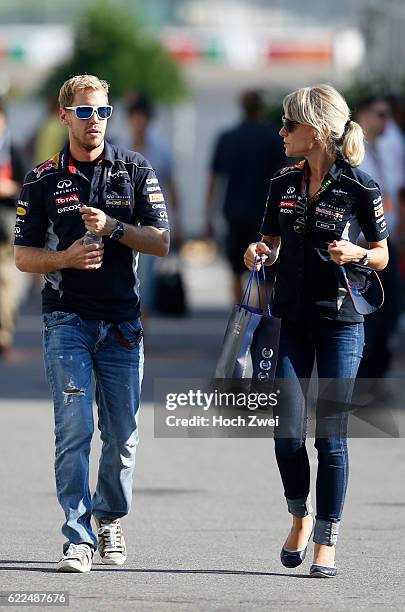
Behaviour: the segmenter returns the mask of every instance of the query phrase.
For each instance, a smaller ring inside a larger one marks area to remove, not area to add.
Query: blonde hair
[[[328,84],[322,84],[313,86],[301,88],[287,95],[283,101],[284,114],[290,119],[299,123],[312,126],[317,132],[320,138],[327,146],[330,151],[340,150],[343,156],[350,165],[357,166],[363,161],[365,152],[364,145],[364,134],[360,125],[350,119],[350,110],[344,98],[338,91]]]
[[[109,85],[105,80],[100,80],[97,76],[84,74],[85,75],[76,75],[65,81],[60,90],[58,100],[61,108],[72,105],[75,95],[77,91],[86,89],[99,90],[104,90],[108,97]]]

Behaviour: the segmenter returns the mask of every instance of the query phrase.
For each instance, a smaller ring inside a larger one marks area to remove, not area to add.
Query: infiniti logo
[[[287,194],[293,194],[295,191],[295,187],[289,187],[287,190]]]
[[[57,186],[59,189],[66,188],[70,187],[72,184],[73,183],[69,180],[63,180],[58,182]]]

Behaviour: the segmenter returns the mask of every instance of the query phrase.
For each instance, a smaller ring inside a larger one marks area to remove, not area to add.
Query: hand
[[[2,179],[0,183],[0,198],[14,198],[19,193],[20,187],[18,183],[12,180],[8,179]]]
[[[115,228],[117,221],[105,214],[102,210],[95,208],[86,206],[82,206],[80,210],[86,229],[95,235],[101,236],[106,235],[110,235]]]
[[[102,264],[104,248],[104,244],[93,244],[83,245],[83,238],[78,238],[64,253],[64,268],[70,268],[84,270],[95,270],[100,268]]]
[[[328,251],[331,257],[334,262],[339,265],[343,265],[347,263],[360,261],[364,254],[364,249],[348,241],[344,240],[339,241],[335,240],[328,246]]]
[[[257,256],[261,256],[261,262],[259,259],[256,263],[255,269],[258,271],[261,269],[261,265],[265,263],[265,262],[271,254],[271,249],[263,242],[256,243],[251,243],[246,251],[244,255],[244,262],[247,268],[252,272],[255,264],[255,259]]]

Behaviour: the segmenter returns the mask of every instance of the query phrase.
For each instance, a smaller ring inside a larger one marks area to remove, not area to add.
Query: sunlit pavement
[[[63,517],[55,496],[53,470],[53,432],[52,407],[44,378],[40,344],[39,299],[34,299],[25,305],[20,316],[15,350],[8,361],[0,363],[0,440],[2,456],[0,463],[1,499],[0,590],[68,591],[71,610],[249,610],[403,610],[404,589],[403,578],[404,444],[402,439],[351,439],[351,479],[337,556],[338,578],[326,581],[307,578],[312,550],[301,567],[289,571],[280,564],[278,556],[290,524],[273,455],[271,439],[156,439],[153,432],[153,383],[160,378],[210,378],[219,351],[227,315],[226,272],[221,261],[193,272],[190,282],[193,313],[187,319],[150,319],[146,340],[147,361],[140,427],[141,441],[137,457],[134,508],[124,525],[129,554],[126,566],[112,569],[101,565],[97,557],[90,575],[59,575],[54,572],[55,561],[59,558],[63,539],[59,532]],[[91,471],[93,487],[100,444],[95,436]],[[308,441],[312,464],[315,458],[312,439]],[[211,287],[214,272],[217,284]]]

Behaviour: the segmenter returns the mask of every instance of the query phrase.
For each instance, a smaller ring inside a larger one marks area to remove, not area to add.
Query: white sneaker
[[[60,572],[80,572],[78,573],[90,572],[94,553],[92,547],[86,544],[78,544],[78,545],[71,543],[61,559],[57,565],[57,571]]]
[[[127,556],[126,547],[122,529],[119,518],[111,521],[95,519],[98,532],[98,549],[102,563],[110,565],[121,565],[125,563]]]

